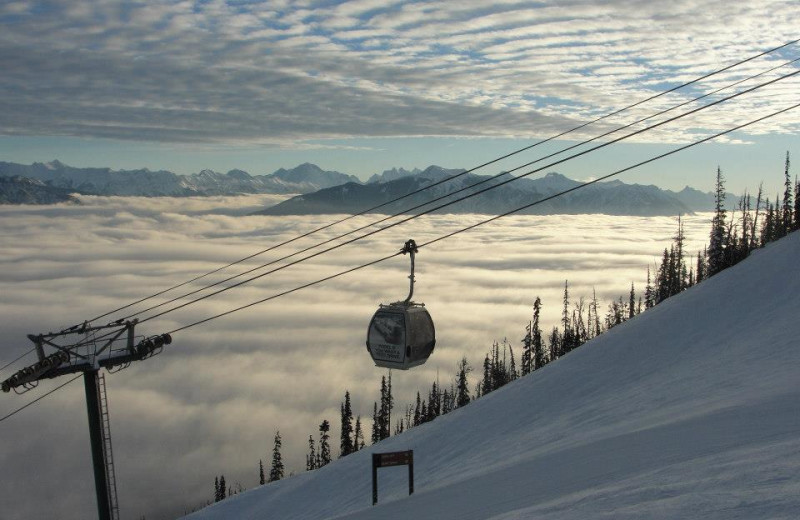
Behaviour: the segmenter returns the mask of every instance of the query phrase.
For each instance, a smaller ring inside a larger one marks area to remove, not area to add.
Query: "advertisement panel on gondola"
[[[377,361],[383,361],[399,363],[403,363],[405,358],[405,347],[406,343],[405,330],[405,318],[403,313],[391,312],[382,312],[380,311],[375,314],[369,328],[369,334],[368,339],[373,359]]]

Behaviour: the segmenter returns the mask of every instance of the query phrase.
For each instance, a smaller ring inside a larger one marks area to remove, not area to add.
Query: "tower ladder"
[[[109,505],[112,520],[119,520],[119,509],[112,444],[111,437],[109,411],[105,380],[104,375],[98,371],[97,383],[98,385],[98,393],[100,405],[102,429],[102,441],[106,465],[105,469],[107,480]]]

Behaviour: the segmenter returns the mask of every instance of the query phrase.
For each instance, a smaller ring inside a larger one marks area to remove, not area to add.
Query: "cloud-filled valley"
[[[374,367],[364,346],[367,322],[378,303],[404,298],[408,289],[408,258],[400,257],[178,333],[163,354],[107,377],[122,518],[171,518],[210,499],[215,474],[250,488],[257,482],[258,458],[268,460],[273,433],[279,428],[284,439],[284,455],[289,471],[303,471],[308,437],[324,418],[332,422],[337,440],[339,404],[348,388],[367,431],[382,371]],[[5,363],[31,347],[25,334],[59,329],[125,304],[321,225],[321,218],[242,216],[254,208],[279,200],[276,196],[156,199],[81,196],[82,205],[0,207],[0,285],[3,334],[0,343],[0,358]],[[573,215],[510,217],[419,250],[415,300],[425,302],[437,324],[437,349],[427,364],[408,372],[392,372],[398,414],[436,379],[448,385],[463,354],[477,367],[493,341],[508,338],[519,360],[519,347],[535,296],[543,298],[546,329],[559,320],[564,281],[568,278],[573,301],[597,291],[603,313],[610,299],[626,296],[632,281],[641,294],[647,266],[656,262],[676,231],[676,219]],[[46,518],[49,511],[60,510],[60,518],[81,518],[94,513],[94,502],[83,390],[78,381],[3,423],[0,459],[4,468],[15,468],[15,476],[0,493],[12,518]],[[421,243],[485,218],[477,215],[443,215],[424,217],[139,326],[137,334],[158,334],[396,252],[408,237]],[[701,214],[684,218],[688,252],[696,252],[707,239],[709,216]],[[2,414],[66,380],[62,377],[23,397],[3,393]],[[295,244],[297,249],[371,221],[363,216]],[[245,262],[234,274],[270,261],[295,250],[288,246]],[[201,281],[211,283],[224,278],[222,273]]]

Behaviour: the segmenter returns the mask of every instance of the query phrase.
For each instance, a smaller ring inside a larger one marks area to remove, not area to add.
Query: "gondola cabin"
[[[381,305],[370,321],[367,334],[367,348],[376,366],[381,367],[405,370],[425,363],[433,351],[435,344],[435,331],[433,322],[424,305],[411,302],[398,302],[387,305]]]

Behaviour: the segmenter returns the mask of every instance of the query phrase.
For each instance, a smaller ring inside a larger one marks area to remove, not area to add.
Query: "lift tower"
[[[39,361],[18,371],[0,384],[3,392],[23,393],[36,387],[39,381],[75,373],[83,374],[99,520],[119,520],[119,510],[110,431],[110,422],[104,375],[99,371],[103,368],[110,372],[122,370],[133,362],[151,357],[161,352],[173,340],[168,333],[144,338],[137,343],[134,329],[138,321],[134,319],[130,321],[119,321],[100,326],[92,326],[88,323],[71,327],[60,332],[27,336],[34,344]]]

